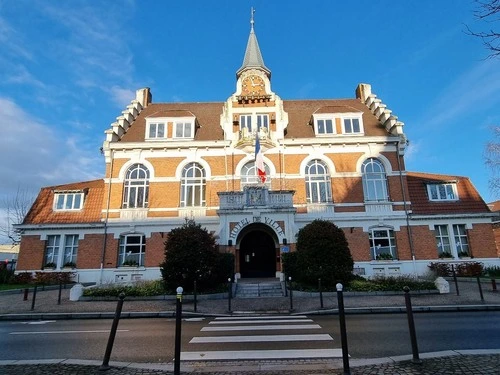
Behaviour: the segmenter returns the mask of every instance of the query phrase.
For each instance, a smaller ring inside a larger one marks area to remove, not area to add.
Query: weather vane
[[[252,29],[253,29],[254,21],[254,16],[255,10],[252,6],[251,9],[251,21],[250,21]]]

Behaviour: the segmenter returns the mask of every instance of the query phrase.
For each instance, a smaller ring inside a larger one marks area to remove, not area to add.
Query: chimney
[[[368,97],[372,94],[371,89],[371,85],[369,84],[361,83],[357,86],[356,91],[356,98],[360,99],[363,102],[361,103],[365,103]]]
[[[136,100],[141,104],[143,108],[147,107],[152,101],[152,95],[150,91],[150,88],[146,87],[147,88],[138,89],[136,92]]]

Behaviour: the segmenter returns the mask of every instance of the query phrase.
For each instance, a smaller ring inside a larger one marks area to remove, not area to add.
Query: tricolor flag
[[[261,151],[259,139],[258,134],[256,135],[255,154],[255,167],[256,165],[257,174],[261,182],[261,183],[265,183],[266,179],[266,173],[265,168],[262,151]]]

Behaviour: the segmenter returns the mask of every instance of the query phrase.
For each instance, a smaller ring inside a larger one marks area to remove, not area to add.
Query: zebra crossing
[[[181,361],[233,360],[287,359],[336,358],[342,358],[342,352],[340,348],[334,349],[334,341],[331,335],[321,332],[322,327],[306,316],[255,316],[253,317],[218,317],[211,321],[200,330],[200,335],[192,338],[181,353]]]

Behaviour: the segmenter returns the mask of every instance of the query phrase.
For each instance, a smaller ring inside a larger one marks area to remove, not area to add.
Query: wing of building
[[[385,103],[373,93],[370,84],[359,84],[352,98],[313,100],[284,100],[273,91],[270,71],[265,65],[251,21],[250,34],[242,65],[236,72],[235,90],[225,101],[201,103],[154,103],[149,87],[137,90],[136,96],[106,132],[103,147],[106,170],[104,179],[43,188],[20,229],[23,233],[17,270],[39,270],[49,263],[57,269],[69,266],[75,267],[80,281],[97,282],[160,278],[159,264],[164,260],[164,242],[169,231],[191,218],[215,234],[221,251],[235,254],[235,272],[238,277],[279,277],[281,273],[280,253],[294,250],[297,231],[315,219],[330,220],[345,231],[358,274],[372,275],[425,274],[428,263],[445,258],[457,262],[472,258],[488,264],[500,264],[492,227],[492,214],[467,177],[407,172],[404,159],[407,142],[403,124]],[[255,142],[258,137],[266,174],[258,175],[255,161]]]

